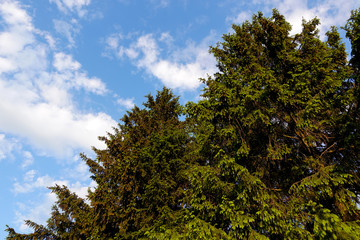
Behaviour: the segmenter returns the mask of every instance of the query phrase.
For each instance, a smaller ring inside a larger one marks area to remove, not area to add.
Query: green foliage
[[[350,66],[347,62],[345,48],[336,29],[332,28],[327,34],[327,41],[321,41],[317,34],[318,19],[303,22],[303,31],[293,37],[289,33],[291,29],[290,24],[274,9],[272,17],[266,18],[260,13],[254,16],[252,22],[232,26],[235,33],[223,35],[224,41],[210,49],[218,61],[219,71],[212,77],[203,80],[206,86],[203,92],[203,99],[197,103],[187,103],[187,116],[197,122],[196,139],[199,148],[197,160],[198,166],[192,170],[195,177],[191,178],[192,197],[191,204],[197,216],[224,231],[234,239],[314,239],[359,238],[359,210],[357,206],[359,199],[359,136],[357,132],[359,126],[357,86],[352,79],[358,76],[354,63],[358,53],[353,48]],[[348,37],[358,40],[359,12],[355,10],[347,25]]]
[[[108,147],[104,150],[94,149],[97,155],[95,160],[90,159],[83,155],[82,157],[89,167],[92,174],[92,179],[98,184],[94,191],[89,191],[87,202],[72,193],[65,187],[56,186],[50,189],[59,197],[46,227],[35,225],[29,222],[29,226],[34,228],[34,235],[20,235],[9,229],[9,239],[26,236],[30,239],[49,239],[49,235],[55,239],[137,239],[145,236],[147,232],[154,231],[154,226],[161,226],[175,221],[177,212],[182,211],[188,183],[185,171],[188,167],[190,159],[185,156],[185,150],[189,140],[189,135],[186,131],[185,123],[179,120],[182,110],[177,98],[169,90],[165,88],[154,97],[149,95],[143,109],[136,107],[122,118],[122,124],[106,137],[101,137]]]
[[[327,41],[321,41],[318,36],[318,18],[303,22],[303,32],[290,36],[291,26],[278,11],[274,10],[270,18],[264,17],[262,13],[253,16],[252,21],[233,26],[234,33],[223,35],[223,41],[209,49],[216,58],[219,71],[213,76],[202,80],[205,84],[201,100],[196,103],[188,103],[185,109],[186,119],[181,121],[182,108],[169,89],[165,88],[154,97],[149,95],[143,109],[135,107],[122,118],[122,122],[113,134],[101,138],[108,147],[104,150],[93,149],[98,156],[95,160],[82,156],[89,167],[97,187],[90,192],[86,201],[73,194],[66,187],[55,186],[50,189],[59,196],[46,227],[32,222],[26,223],[35,230],[30,234],[17,234],[14,229],[8,227],[9,239],[360,239],[359,184],[360,134],[359,88],[360,78],[360,10],[354,11],[344,28],[352,46],[351,59],[347,61],[346,50],[335,27],[326,34]]]

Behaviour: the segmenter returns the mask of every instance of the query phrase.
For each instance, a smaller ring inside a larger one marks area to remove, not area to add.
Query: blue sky
[[[44,223],[56,198],[46,187],[56,184],[66,185],[81,196],[85,196],[89,187],[96,187],[90,180],[87,168],[78,155],[83,152],[92,157],[91,145],[102,149],[103,144],[97,140],[97,136],[103,136],[115,126],[124,113],[135,105],[141,105],[148,93],[154,93],[165,85],[181,96],[181,102],[197,101],[202,87],[198,79],[213,74],[216,70],[214,58],[208,54],[208,47],[220,41],[222,34],[230,32],[232,23],[241,23],[259,10],[270,17],[272,8],[278,8],[293,26],[292,34],[300,31],[302,18],[310,19],[318,15],[322,24],[320,28],[322,38],[331,25],[343,26],[351,10],[360,6],[358,0],[334,0],[312,1],[286,0],[255,0],[251,1],[227,0],[218,1],[192,0],[44,0],[0,0],[0,190],[0,225],[3,230],[7,224],[21,232],[29,231],[22,221],[29,219],[39,223]],[[0,239],[5,238],[6,233],[0,229]]]

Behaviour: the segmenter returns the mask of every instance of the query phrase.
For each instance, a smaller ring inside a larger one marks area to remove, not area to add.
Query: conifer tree
[[[8,239],[139,239],[157,232],[157,228],[171,224],[182,209],[188,180],[184,173],[189,164],[184,156],[186,146],[189,140],[184,123],[179,118],[182,112],[182,108],[177,99],[169,89],[165,88],[154,97],[148,94],[144,110],[136,107],[125,114],[119,127],[114,129],[115,133],[101,138],[106,144],[106,150],[93,149],[97,156],[95,160],[88,158],[83,154],[82,157],[89,167],[92,174],[92,178],[97,184],[95,190],[89,192],[87,202],[69,191],[66,186],[56,186],[51,188],[53,192],[57,194],[58,198],[46,227],[29,221],[26,223],[35,230],[33,234],[18,234],[11,228],[6,229],[9,233]]]
[[[95,150],[98,156],[96,161],[86,159],[98,187],[88,197],[96,213],[94,220],[96,226],[103,226],[95,233],[90,236],[98,235],[101,240],[116,237],[123,239],[138,239],[151,229],[171,222],[177,211],[182,209],[183,199],[187,183],[187,178],[184,174],[187,164],[184,155],[188,137],[185,130],[184,122],[179,120],[182,109],[180,105],[169,89],[165,88],[154,98],[149,95],[146,103],[144,103],[145,109],[140,109],[136,107],[122,118],[123,123],[116,132],[103,139],[107,146],[107,150]]]
[[[317,27],[319,19],[304,21],[302,32],[294,36],[290,35],[291,26],[278,11],[274,9],[272,17],[267,18],[261,13],[254,15],[252,22],[247,21],[241,25],[233,25],[234,33],[224,35],[221,43],[209,50],[217,59],[219,71],[212,77],[203,80],[206,86],[203,93],[203,100],[186,105],[188,116],[197,122],[198,164],[192,171],[191,182],[193,215],[210,224],[209,230],[225,232],[229,239],[360,239],[359,186],[359,151],[358,70],[358,66],[359,12],[354,12],[346,28],[353,47],[351,65],[347,64],[345,48],[336,29],[332,28],[327,34],[327,39],[324,43],[319,39]]]

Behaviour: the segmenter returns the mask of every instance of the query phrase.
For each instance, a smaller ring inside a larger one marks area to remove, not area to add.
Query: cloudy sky
[[[66,185],[81,196],[86,196],[87,188],[95,186],[89,179],[88,171],[78,155],[83,152],[92,157],[91,146],[104,147],[96,137],[106,135],[124,114],[135,105],[141,105],[148,93],[155,93],[164,85],[173,89],[176,94],[181,96],[181,102],[197,101],[202,87],[198,79],[213,74],[216,70],[214,58],[208,54],[208,47],[221,40],[222,34],[230,32],[232,23],[242,23],[259,10],[270,17],[272,8],[277,8],[293,25],[292,34],[300,31],[302,18],[310,19],[316,16],[321,19],[321,35],[332,25],[343,26],[351,10],[360,7],[358,0],[325,0],[321,1],[277,0],[255,0],[251,1],[233,0],[141,0],[0,0],[0,185],[0,240],[7,236],[3,230],[7,224],[21,232],[29,231],[23,223],[26,218],[42,224],[48,218],[51,206],[56,199],[46,187],[56,184]]]

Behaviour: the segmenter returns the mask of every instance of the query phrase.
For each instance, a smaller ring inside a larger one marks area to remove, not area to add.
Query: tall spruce
[[[197,122],[198,164],[193,170],[191,176],[193,195],[191,201],[194,213],[198,218],[211,224],[211,229],[225,232],[229,239],[360,239],[360,214],[357,205],[359,201],[359,156],[358,79],[358,72],[359,12],[354,12],[346,28],[353,47],[351,65],[347,64],[345,47],[336,29],[332,28],[324,42],[319,39],[317,27],[319,23],[318,19],[303,22],[302,32],[294,36],[290,35],[291,26],[278,11],[274,9],[272,17],[266,19],[261,12],[254,16],[251,22],[233,26],[234,33],[224,35],[221,43],[210,49],[216,58],[219,71],[212,77],[203,80],[206,86],[203,93],[203,100],[186,105],[188,116]]]

